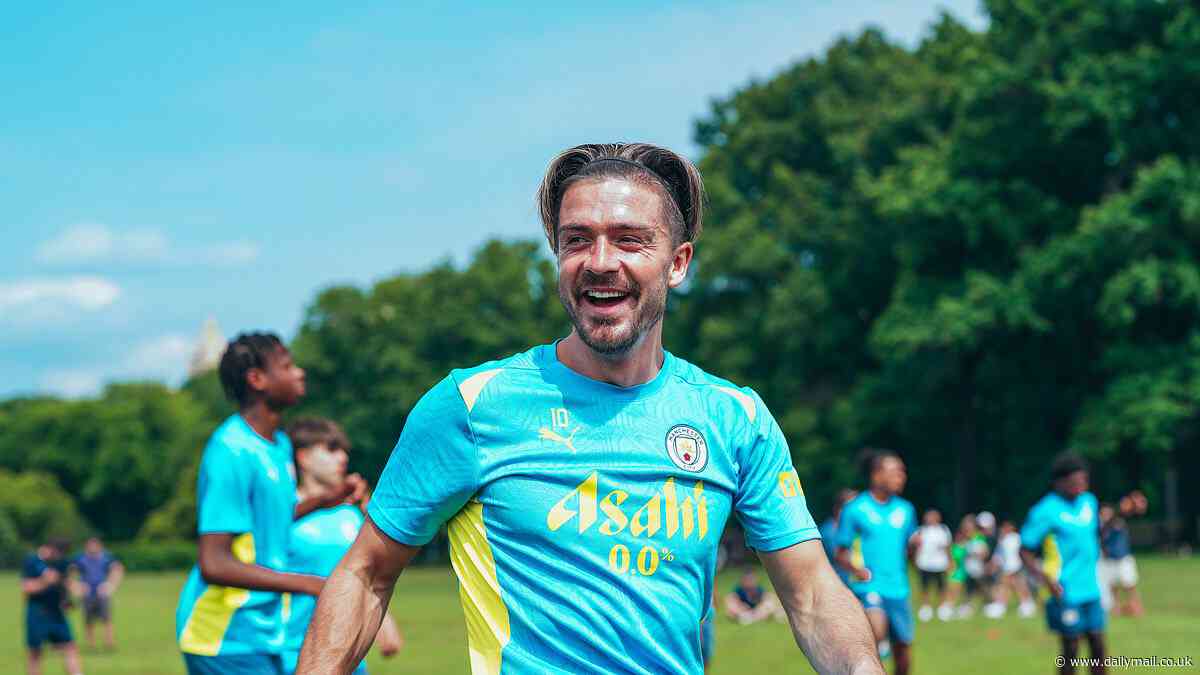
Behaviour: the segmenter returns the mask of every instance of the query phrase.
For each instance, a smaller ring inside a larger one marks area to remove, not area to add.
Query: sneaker
[[[1036,613],[1036,604],[1031,601],[1025,601],[1020,604],[1018,610],[1019,616],[1023,618],[1028,618],[1033,617]]]
[[[880,659],[884,660],[890,657],[891,653],[891,648],[890,641],[885,639],[879,642],[877,646]]]
[[[974,610],[972,606],[968,604],[964,604],[959,606],[957,613],[958,618],[963,619],[970,618],[973,614]]]
[[[984,616],[990,619],[999,619],[1003,617],[1006,611],[1006,606],[996,602],[990,602],[983,609]]]
[[[918,617],[920,621],[924,622],[928,622],[933,618],[934,614],[932,607],[925,605],[920,607],[918,611]]]
[[[937,609],[937,615],[938,619],[944,622],[954,618],[954,612],[953,607],[948,604],[942,604]]]

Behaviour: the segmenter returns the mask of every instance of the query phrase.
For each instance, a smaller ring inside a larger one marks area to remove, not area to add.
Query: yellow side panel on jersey
[[[235,612],[249,600],[251,591],[244,589],[209,585],[195,603],[180,637],[180,647],[183,652],[206,656],[218,655],[226,632]],[[255,564],[255,547],[252,533],[245,533],[232,540],[231,550],[235,558],[247,564]]]
[[[473,675],[498,675],[501,669],[502,653],[511,636],[508,610],[503,601],[496,573],[495,561],[486,534],[483,517],[483,504],[472,500],[447,524],[452,565],[460,582],[460,598],[464,611],[468,632],[471,667]]]
[[[1043,542],[1043,574],[1049,579],[1053,581],[1057,581],[1061,572],[1062,564],[1062,560],[1058,548],[1056,538],[1052,535],[1047,535]]]
[[[862,551],[862,543],[861,538],[856,537],[852,542],[851,551],[851,562],[857,567],[864,568],[866,564]]]

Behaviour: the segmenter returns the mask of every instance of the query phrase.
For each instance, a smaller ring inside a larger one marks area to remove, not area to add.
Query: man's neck
[[[557,354],[559,361],[572,370],[592,379],[623,387],[636,386],[653,380],[658,374],[665,359],[662,344],[661,322],[643,336],[638,344],[619,357],[611,357],[599,354],[585,344],[575,330],[567,338],[558,343]]]
[[[877,488],[873,487],[868,490],[874,500],[880,503],[886,503],[891,498],[892,494],[881,488]]]
[[[274,443],[274,438],[281,421],[281,413],[269,407],[265,400],[260,399],[241,409],[240,414],[245,421],[256,433],[269,442]]]

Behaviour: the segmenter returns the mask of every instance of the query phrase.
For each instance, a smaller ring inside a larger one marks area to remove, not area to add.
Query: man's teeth
[[[613,291],[587,291],[586,293],[589,297],[597,299],[607,299],[623,297],[626,293]]]

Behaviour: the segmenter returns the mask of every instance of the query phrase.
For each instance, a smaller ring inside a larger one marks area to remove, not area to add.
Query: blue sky
[[[978,28],[986,23],[975,0],[659,3],[613,1],[568,7],[537,3],[354,3],[292,3],[258,8],[215,2],[184,8],[175,3],[5,3],[0,10],[0,91],[5,91],[0,137],[0,397],[25,393],[92,395],[107,381],[149,377],[178,384],[203,319],[214,316],[226,333],[262,328],[293,336],[307,304],[322,287],[342,283],[365,285],[395,272],[419,270],[440,259],[463,260],[488,237],[538,237],[539,228],[531,197],[550,156],[580,142],[641,139],[696,154],[691,127],[711,102],[873,23],[903,42],[914,44],[942,8]]]

